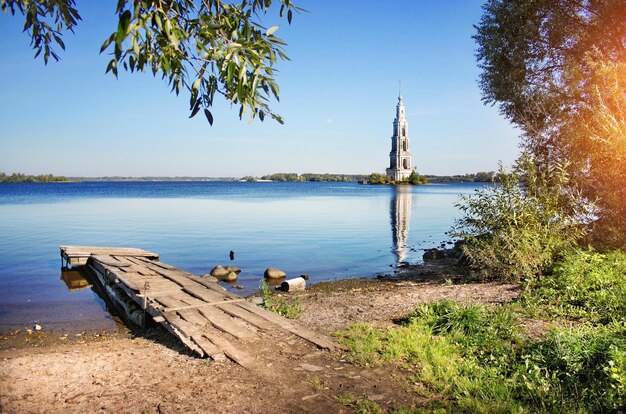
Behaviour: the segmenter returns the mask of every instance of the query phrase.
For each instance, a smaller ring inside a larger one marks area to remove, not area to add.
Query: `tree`
[[[416,185],[426,184],[428,182],[426,178],[420,175],[417,171],[413,170],[409,176],[408,180],[409,184]]]
[[[391,183],[391,179],[385,174],[373,173],[369,176],[369,183],[373,185],[387,184]]]
[[[582,190],[582,201],[595,204],[597,217],[594,232],[597,237],[607,240],[607,234],[618,244],[626,243],[626,209],[623,200],[626,195],[626,144],[626,94],[626,0],[488,0],[474,38],[478,44],[477,58],[481,69],[480,85],[485,103],[497,105],[502,113],[522,130],[523,147],[531,153],[538,168],[544,171],[558,164],[567,165],[571,186]]]
[[[274,6],[280,17],[286,16],[288,23],[292,21],[293,13],[301,10],[289,0],[243,0],[233,4],[218,0],[118,0],[116,11],[118,18],[118,27],[103,43],[101,52],[110,51],[112,57],[106,69],[117,77],[119,68],[133,72],[151,71],[154,76],[160,75],[177,95],[186,89],[190,96],[190,117],[195,116],[202,108],[209,123],[213,124],[213,116],[210,111],[217,93],[238,106],[240,120],[248,111],[251,120],[258,116],[262,122],[267,115],[282,124],[283,119],[269,108],[270,98],[279,99],[279,88],[275,80],[275,62],[288,59],[284,51],[285,42],[274,35],[280,26],[263,27],[260,16],[269,12],[273,3],[279,3],[281,7]],[[72,31],[81,19],[74,0],[0,0],[0,8],[6,13],[25,15],[24,31],[29,33],[36,58],[41,54],[46,65],[50,58],[60,60],[56,48],[66,49],[62,38],[64,32]]]

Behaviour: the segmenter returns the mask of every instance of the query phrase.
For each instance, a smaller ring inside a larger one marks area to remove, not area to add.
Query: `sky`
[[[61,61],[44,64],[41,59],[34,60],[29,36],[22,32],[23,18],[0,13],[0,171],[73,176],[196,176],[227,177],[258,176],[276,172],[365,174],[384,171],[388,166],[393,122],[401,79],[414,165],[420,173],[443,175],[496,170],[499,160],[508,166],[518,154],[519,132],[492,107],[483,105],[477,82],[480,73],[475,60],[474,25],[480,20],[482,0],[453,0],[438,3],[428,0],[364,1],[301,0],[296,3],[308,11],[295,15],[290,26],[273,12],[263,17],[265,26],[281,25],[275,35],[287,41],[290,60],[277,64],[280,101],[270,106],[286,120],[284,126],[270,119],[250,123],[238,119],[238,107],[218,99],[212,109],[215,121],[212,127],[201,114],[189,120],[188,94],[172,95],[164,81],[147,73],[133,74],[121,71],[118,79],[104,72],[110,57],[99,53],[100,45],[117,26],[114,1],[77,0],[77,7],[82,18],[76,30],[64,36],[66,50],[61,52]]]

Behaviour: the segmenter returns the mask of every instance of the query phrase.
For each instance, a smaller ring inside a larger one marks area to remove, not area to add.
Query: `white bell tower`
[[[393,135],[391,139],[390,165],[386,172],[389,177],[394,181],[398,182],[408,179],[413,170],[411,158],[410,145],[408,129],[408,122],[405,115],[405,109],[400,90],[396,111],[396,117],[393,122]]]

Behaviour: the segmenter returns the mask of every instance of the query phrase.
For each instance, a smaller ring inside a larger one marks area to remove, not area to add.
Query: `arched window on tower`
[[[406,126],[403,126],[402,129],[402,136],[406,136]]]
[[[409,159],[405,158],[403,160],[403,168],[405,169],[409,169],[409,165],[408,160]]]
[[[408,145],[407,147],[407,142],[408,141],[404,140],[402,142],[402,147],[403,151],[407,151],[408,149],[407,150]]]

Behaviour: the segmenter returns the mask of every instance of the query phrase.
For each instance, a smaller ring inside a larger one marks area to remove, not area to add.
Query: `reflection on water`
[[[61,274],[61,279],[66,285],[69,291],[73,291],[80,290],[88,288],[92,286],[91,284],[84,274],[80,271],[75,269],[71,269],[63,268]]]
[[[409,248],[408,242],[409,236],[412,201],[412,186],[404,185],[399,186],[394,186],[390,204],[391,228],[392,232],[393,252],[396,258],[396,264],[406,261],[408,256]]]

